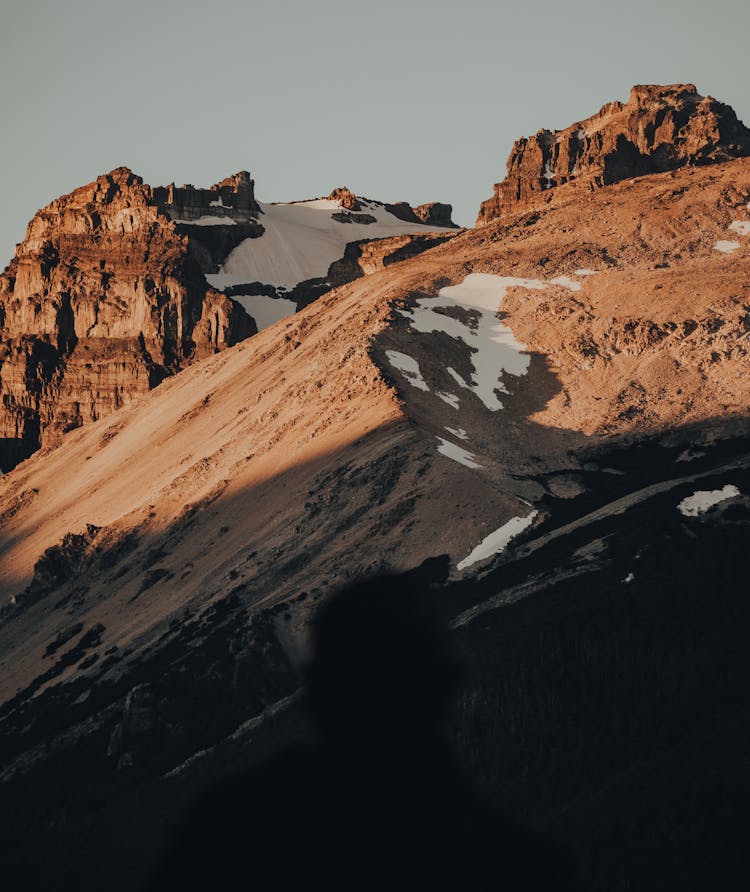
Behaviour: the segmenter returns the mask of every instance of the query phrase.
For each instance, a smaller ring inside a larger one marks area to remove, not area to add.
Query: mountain
[[[453,228],[450,205],[431,204],[412,209],[405,203],[389,205],[357,198],[343,188],[330,199],[284,205],[261,205],[255,198],[253,181],[245,170],[205,190],[187,186],[151,187],[126,168],[119,168],[41,209],[29,224],[25,238],[0,280],[0,468],[7,470],[39,448],[54,448],[64,433],[102,417],[142,395],[191,362],[235,344],[337,285],[412,255],[439,242]]]
[[[730,107],[710,97],[702,97],[692,83],[671,86],[639,85],[632,87],[628,103],[614,102],[604,105],[598,113],[561,131],[542,130],[532,137],[517,140],[508,159],[506,179],[495,185],[493,197],[482,203],[476,225],[491,222],[509,211],[549,200],[552,191],[569,182],[592,190],[633,177],[733,159],[750,154],[750,130],[740,122]]]
[[[69,875],[134,888],[186,798],[207,781],[304,734],[298,679],[316,606],[349,579],[379,570],[422,567],[476,668],[452,721],[463,760],[491,797],[564,839],[581,861],[585,889],[728,886],[743,868],[744,746],[750,739],[744,692],[750,679],[746,585],[750,486],[748,438],[750,314],[750,160],[720,139],[701,160],[644,173],[641,159],[610,183],[579,177],[507,206],[476,230],[438,234],[439,243],[399,263],[366,260],[388,243],[355,239],[360,272],[289,316],[217,354],[203,356],[110,415],[64,435],[56,449],[33,454],[0,482],[0,573],[6,601],[0,626],[0,783],[17,816],[5,840],[17,864],[37,850],[57,853],[39,866],[39,876]],[[207,206],[225,218],[231,198],[198,198],[169,199],[166,228],[200,227],[201,247],[183,249],[213,285],[273,299],[315,279],[341,243],[313,267],[320,244],[312,215],[372,215],[375,223],[333,221],[342,227],[385,226],[389,209],[346,193],[302,205],[263,206],[245,222],[207,223]],[[705,106],[693,88],[648,87],[600,119],[601,146],[617,145],[626,118],[630,129],[650,131],[654,107]],[[256,224],[265,234],[240,241],[219,264],[209,249],[220,228]],[[285,232],[297,249],[293,277],[275,275]],[[684,123],[671,132],[675,154],[683,151]],[[247,251],[270,235],[268,253]]]

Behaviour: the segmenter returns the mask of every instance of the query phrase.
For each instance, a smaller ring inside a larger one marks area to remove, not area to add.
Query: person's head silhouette
[[[460,665],[450,641],[447,625],[442,619],[426,582],[415,574],[383,575],[363,580],[342,591],[323,607],[317,619],[315,649],[308,677],[309,702],[318,728],[329,742],[359,746],[410,748],[436,736],[446,707],[460,677]]]

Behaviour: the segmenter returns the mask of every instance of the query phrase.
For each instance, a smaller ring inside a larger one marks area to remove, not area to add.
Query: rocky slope
[[[598,113],[561,131],[542,130],[532,137],[519,139],[514,145],[507,162],[507,177],[495,185],[493,197],[482,203],[476,225],[485,224],[513,211],[549,200],[551,191],[571,181],[591,190],[633,177],[676,169],[688,165],[700,165],[750,155],[750,133],[730,107],[710,97],[701,97],[693,84],[667,86],[641,85],[632,87],[628,103],[612,102],[602,107]]]
[[[269,322],[293,311],[331,288],[328,272],[337,285],[434,244],[433,228],[451,227],[449,206],[429,205],[413,211],[405,203],[396,217],[377,203],[366,203],[376,214],[352,214],[332,198],[323,212],[288,206],[284,230],[278,233],[269,220],[284,211],[275,205],[264,208],[255,200],[253,180],[243,171],[207,189],[174,186],[151,188],[126,168],[119,168],[47,206],[34,217],[8,268],[0,278],[0,469],[8,470],[37,449],[56,446],[65,432],[100,418],[135,399],[190,362],[243,340]],[[322,275],[308,277],[310,247],[304,242],[312,226],[318,236],[312,250]],[[220,272],[226,262],[226,270],[243,272],[223,294],[228,279]],[[273,301],[279,294],[272,274],[283,277],[285,299]],[[363,249],[361,245],[384,235],[397,237]],[[356,261],[364,249],[367,261]]]
[[[737,757],[749,726],[741,694],[749,682],[746,537],[750,515],[750,387],[750,158],[626,178],[594,191],[554,188],[543,205],[516,210],[392,266],[370,258],[365,244],[348,261],[373,269],[237,346],[201,360],[109,417],[69,434],[54,452],[35,455],[0,482],[0,572],[6,603],[0,621],[0,783],[19,818],[6,840],[17,859],[54,843],[55,855],[39,869],[134,887],[184,797],[222,771],[247,764],[303,732],[294,700],[316,604],[348,579],[384,567],[407,568],[443,554],[446,561],[426,566],[462,640],[477,659],[476,674],[453,719],[462,757],[492,796],[565,837],[585,865],[585,888],[664,888],[664,870],[685,889],[707,880],[688,855],[708,839],[721,866],[741,864],[744,842],[710,806],[711,789],[721,789],[727,816],[743,809]],[[339,195],[324,214],[382,214],[374,203]],[[699,755],[707,733],[726,764]],[[667,866],[669,846],[682,854]]]

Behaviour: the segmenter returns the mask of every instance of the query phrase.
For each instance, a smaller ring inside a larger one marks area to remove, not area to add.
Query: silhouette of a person
[[[334,598],[321,610],[316,625],[316,646],[308,678],[308,702],[320,739],[316,745],[282,754],[267,767],[224,782],[204,795],[195,805],[169,857],[164,860],[154,889],[196,890],[246,888],[264,890],[430,890],[572,890],[570,864],[553,846],[497,814],[463,777],[440,731],[445,713],[461,677],[461,665],[452,648],[446,624],[440,622],[428,584],[411,574],[379,576],[357,583]]]

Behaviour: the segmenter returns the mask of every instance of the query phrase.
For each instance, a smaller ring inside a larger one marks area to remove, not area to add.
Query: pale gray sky
[[[627,98],[631,84],[688,82],[734,106],[740,117],[750,124],[749,0],[514,0],[513,4],[495,0],[248,0],[0,0],[0,195],[0,269],[5,265],[34,211],[56,197],[119,165],[128,165],[153,185],[174,181],[206,186],[241,168],[252,170],[260,200],[290,200],[327,194],[337,184],[380,200],[452,202],[456,222],[472,225],[480,202],[502,175],[512,141],[544,127],[561,128],[596,111],[605,101]]]

